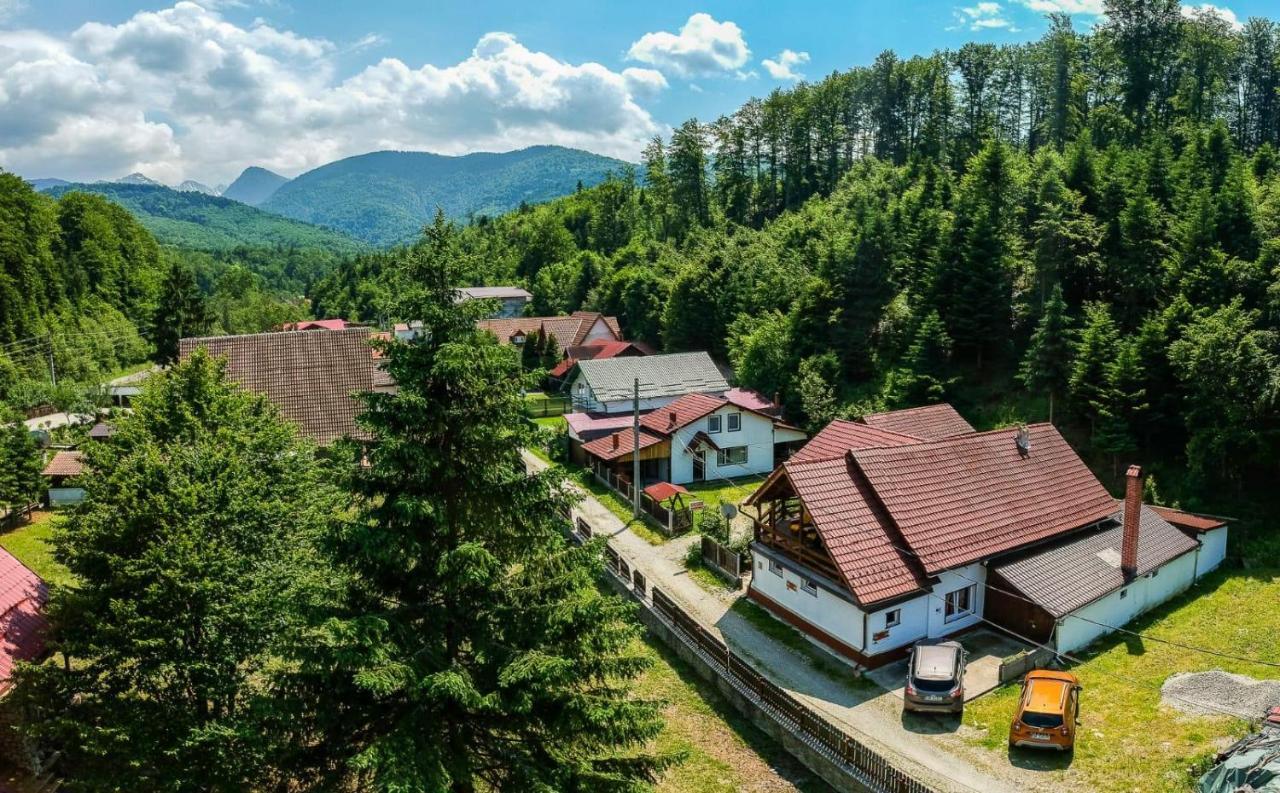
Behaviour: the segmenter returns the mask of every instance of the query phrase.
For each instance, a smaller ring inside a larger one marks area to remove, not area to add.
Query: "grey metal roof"
[[[526,300],[531,300],[532,296],[529,292],[519,287],[505,286],[493,286],[491,287],[466,287],[458,290],[462,296],[468,299],[509,299],[522,298]]]
[[[989,569],[999,574],[1024,595],[1055,617],[1062,617],[1122,587],[1128,583],[1119,567],[1123,538],[1123,509],[1111,516],[1104,528],[1083,533],[1041,549],[1016,555],[991,564]],[[1154,510],[1144,504],[1141,511],[1137,574],[1141,576],[1196,548],[1198,543],[1160,517]]]
[[[720,393],[729,390],[729,385],[706,351],[635,357],[621,357],[608,359],[579,361],[577,365],[597,400],[605,402],[632,398],[634,380],[639,379],[640,398],[676,396],[692,393]]]

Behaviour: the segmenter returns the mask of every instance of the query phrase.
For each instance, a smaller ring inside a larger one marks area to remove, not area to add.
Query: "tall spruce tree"
[[[949,375],[952,343],[944,325],[936,312],[930,312],[920,323],[904,358],[903,365],[896,377],[897,397],[899,402],[909,405],[919,405],[939,402],[946,398],[948,389],[955,383],[955,377]]]
[[[526,473],[519,451],[537,441],[518,394],[526,379],[511,353],[474,328],[478,313],[451,300],[456,268],[462,257],[453,228],[439,215],[421,245],[401,263],[399,312],[422,319],[424,332],[417,341],[387,343],[384,362],[398,385],[398,394],[368,394],[362,422],[372,437],[365,465],[351,468],[352,516],[335,530],[333,561],[354,581],[335,613],[319,614],[312,641],[301,648],[293,690],[314,696],[314,740],[326,749],[318,764],[334,782],[359,780],[361,789],[375,791],[630,791],[644,789],[663,763],[643,749],[662,727],[657,704],[634,696],[627,684],[646,664],[633,645],[639,632],[630,606],[598,589],[599,546],[574,547],[565,541],[563,511],[568,505],[555,472]]]
[[[288,782],[290,775],[272,767],[272,744],[263,738],[264,717],[273,709],[266,679],[284,634],[296,620],[298,601],[313,594],[309,551],[332,503],[313,463],[314,452],[265,398],[248,394],[225,378],[225,365],[200,352],[153,381],[133,403],[134,414],[119,419],[111,441],[86,446],[85,501],[54,534],[55,557],[69,568],[76,583],[51,591],[49,644],[66,662],[32,667],[19,675],[16,697],[42,717],[28,723],[31,733],[61,748],[60,771],[74,791],[236,791]]]
[[[1106,367],[1114,358],[1118,341],[1118,331],[1106,304],[1094,302],[1085,305],[1084,322],[1076,346],[1069,384],[1076,406],[1090,419],[1092,428],[1096,429],[1097,407],[1106,403]]]
[[[156,361],[161,364],[168,364],[178,360],[179,342],[182,338],[201,335],[207,331],[210,320],[204,297],[200,291],[193,272],[176,259],[171,263],[162,283],[157,304],[151,319],[151,335],[155,350]]]
[[[1047,392],[1049,403],[1049,421],[1053,424],[1056,397],[1066,393],[1070,380],[1072,356],[1071,330],[1066,304],[1060,286],[1055,285],[1044,307],[1043,313],[1032,336],[1019,372],[1019,379],[1028,390]]]
[[[41,451],[34,438],[22,421],[21,415],[0,403],[0,516],[6,516],[9,511],[23,508],[38,500],[43,483]]]

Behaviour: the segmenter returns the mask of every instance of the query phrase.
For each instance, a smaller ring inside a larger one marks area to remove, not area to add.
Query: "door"
[[[692,478],[694,482],[701,482],[705,480],[705,450],[699,449],[694,453],[693,462]]]

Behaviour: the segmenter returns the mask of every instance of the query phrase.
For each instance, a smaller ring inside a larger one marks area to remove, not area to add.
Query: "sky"
[[[814,0],[711,2],[588,0],[322,0],[0,0],[0,167],[28,178],[113,179],[137,171],[170,185],[191,178],[212,185],[229,182],[245,167],[256,164],[290,177],[342,157],[383,149],[432,151],[447,154],[511,150],[538,144],[566,145],[635,161],[646,141],[691,117],[710,121],[757,95],[872,61],[886,48],[906,57],[977,41],[1011,43],[1037,39],[1047,27],[1046,12],[1067,11],[1082,31],[1098,23],[1104,0]],[[1222,0],[1212,8],[1234,23],[1266,13],[1273,0]]]

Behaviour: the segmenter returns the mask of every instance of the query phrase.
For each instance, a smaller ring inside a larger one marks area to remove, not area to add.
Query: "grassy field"
[[[644,651],[654,664],[639,680],[635,690],[641,696],[666,702],[663,714],[667,726],[657,740],[655,748],[660,751],[683,753],[684,761],[666,771],[656,789],[661,793],[731,793],[735,791],[804,791],[808,793],[828,793],[831,789],[805,769],[769,737],[742,718],[716,691],[667,648],[655,640],[645,638]]]
[[[757,475],[728,480],[717,480],[699,483],[690,483],[684,485],[694,497],[701,500],[710,508],[714,508],[725,502],[737,505],[747,498],[764,480],[765,475]]]
[[[1248,730],[1246,722],[1229,717],[1194,717],[1160,704],[1160,687],[1171,673],[1220,669],[1259,678],[1280,679],[1280,669],[1197,652],[1130,636],[1111,636],[1078,653],[1083,662],[1070,668],[1082,682],[1081,725],[1074,756],[1036,754],[1022,751],[1008,755],[1013,764],[1044,771],[1047,783],[1108,793],[1123,792],[1186,793],[1217,751]],[[1241,657],[1280,662],[1280,569],[1219,572],[1208,576],[1187,594],[1128,626],[1131,631]],[[965,722],[981,732],[974,740],[994,753],[1007,754],[1008,723],[1017,701],[1018,689],[1010,685],[966,705]]]
[[[54,525],[61,517],[51,512],[36,512],[31,522],[0,535],[0,545],[47,582],[56,585],[68,584],[73,580],[69,571],[52,557],[52,548],[49,541]]]

